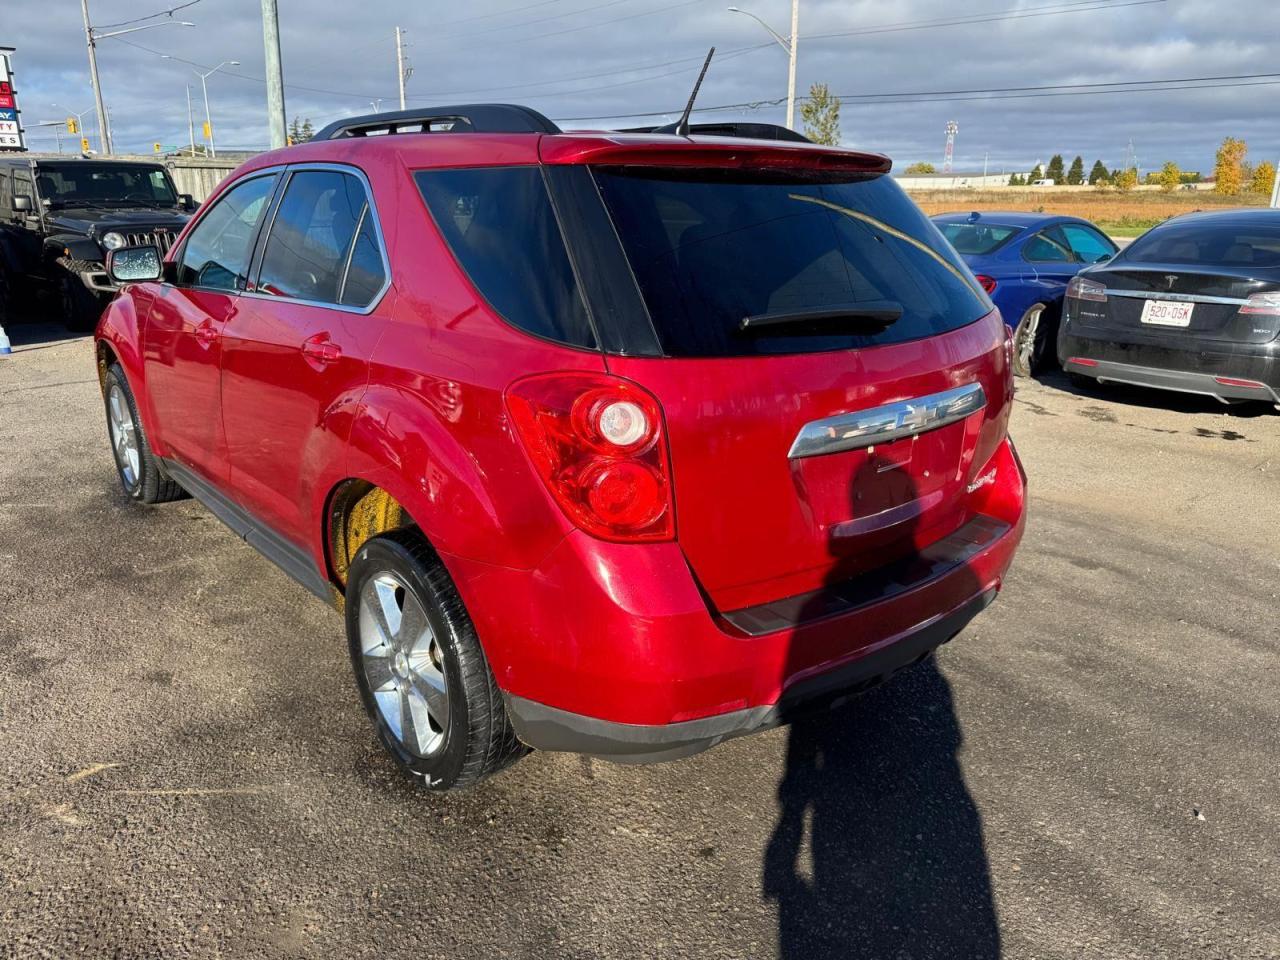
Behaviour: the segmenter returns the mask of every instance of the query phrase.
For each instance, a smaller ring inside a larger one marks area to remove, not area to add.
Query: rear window
[[[888,177],[861,175],[831,183],[716,170],[597,167],[594,172],[666,354],[674,356],[723,356],[808,352],[876,346],[932,336],[969,324],[991,310],[990,303],[935,226]],[[798,323],[762,324],[744,333],[743,319],[870,307],[887,302],[901,306],[901,316],[887,325],[864,322],[827,321],[802,331]]]
[[[483,297],[505,320],[535,336],[575,346],[595,348],[596,342],[539,166],[494,167],[420,171],[415,180],[431,213],[453,254]]]
[[[1157,227],[1133,242],[1122,255],[1123,261],[1137,263],[1216,265],[1231,267],[1280,267],[1280,214],[1276,214],[1274,223],[1247,222],[1188,220]]]
[[[968,222],[946,222],[938,224],[941,231],[957,252],[963,255],[984,255],[996,250],[1022,229],[1018,227]]]

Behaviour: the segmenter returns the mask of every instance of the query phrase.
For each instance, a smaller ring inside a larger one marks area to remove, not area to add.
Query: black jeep
[[[56,292],[65,324],[74,331],[91,330],[116,287],[105,274],[104,263],[106,251],[120,247],[147,244],[166,252],[196,206],[190,195],[178,194],[166,169],[157,163],[49,156],[0,157],[0,325],[18,302],[29,301],[42,290]]]

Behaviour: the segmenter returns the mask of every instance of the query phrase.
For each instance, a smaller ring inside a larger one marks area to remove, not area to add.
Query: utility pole
[[[86,36],[92,88],[94,93],[96,109],[99,120],[99,136],[101,152],[105,155],[110,155],[112,151],[109,124],[103,102],[96,56],[96,43],[90,21],[88,0],[81,0],[84,25]]]
[[[794,129],[794,116],[795,112],[797,57],[799,5],[799,0],[792,0],[791,26],[789,48],[788,101],[787,107],[786,126],[790,129]]]
[[[279,33],[277,0],[261,0],[262,13],[267,93],[268,117],[272,149],[279,149],[287,144],[285,107]]]
[[[1270,206],[1274,208],[1280,207],[1280,164],[1277,164],[1277,172],[1274,180]]]
[[[195,149],[194,125],[190,84],[188,83],[186,87],[187,108],[191,156],[194,158],[196,152]]]
[[[400,26],[395,26],[395,34],[399,97],[399,106],[402,111],[406,109],[405,84],[408,75],[406,71],[403,49],[403,32]]]

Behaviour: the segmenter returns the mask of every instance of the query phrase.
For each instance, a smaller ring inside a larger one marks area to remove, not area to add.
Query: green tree
[[[1109,180],[1109,175],[1107,170],[1101,160],[1096,160],[1091,170],[1088,180],[1089,184],[1096,186],[1106,184]]]
[[[1084,164],[1082,156],[1077,155],[1072,162],[1066,178],[1066,182],[1071,185],[1079,185],[1084,183]]]
[[[1244,140],[1228,137],[1223,140],[1216,154],[1215,163],[1215,191],[1221,194],[1236,195],[1242,192],[1245,186],[1243,170],[1247,153],[1247,146]]]
[[[1131,167],[1118,173],[1113,179],[1114,185],[1122,191],[1127,192],[1132,190],[1138,186],[1139,182],[1139,176],[1136,168]]]
[[[1042,179],[1044,175],[1044,165],[1038,162],[1033,167],[1025,179],[1026,183],[1029,185],[1033,183],[1037,180]]]
[[[1270,195],[1273,189],[1276,177],[1276,167],[1271,161],[1265,160],[1256,165],[1253,175],[1250,192],[1257,194]]]
[[[314,135],[312,124],[309,118],[300,121],[296,115],[290,124],[288,132],[288,142],[291,144],[297,144],[304,143],[312,139]]]
[[[301,134],[304,143],[314,138],[315,131],[309,118],[305,118],[302,125]]]
[[[1178,165],[1174,161],[1169,161],[1164,163],[1158,177],[1159,184],[1163,192],[1173,192],[1180,186],[1182,178],[1182,173]]]
[[[805,127],[805,135],[816,143],[834,146],[840,143],[839,115],[841,104],[840,99],[831,95],[827,83],[815,83],[811,85],[808,98],[802,105],[801,114]]]
[[[912,164],[905,169],[904,174],[915,174],[924,175],[936,173],[936,168],[932,163],[921,161]]]
[[[1010,175],[1008,186],[1024,186],[1026,183],[1025,179],[1018,173],[1014,173]]]
[[[1054,180],[1055,184],[1060,184],[1064,183],[1066,178],[1065,174],[1063,157],[1060,155],[1054,155],[1051,159],[1045,173],[1045,178]]]

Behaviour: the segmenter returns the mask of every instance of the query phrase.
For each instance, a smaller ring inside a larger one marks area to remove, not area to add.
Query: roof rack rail
[[[693,123],[689,128],[691,134],[796,142],[812,142],[806,137],[786,127],[774,124],[754,122]],[[622,129],[616,132],[635,133],[674,133],[674,125],[668,125],[639,127]]]
[[[542,114],[524,106],[494,103],[420,108],[356,116],[333,122],[321,129],[313,139],[323,140],[405,133],[561,133],[560,129]]]

